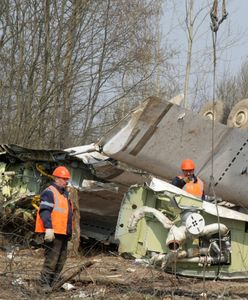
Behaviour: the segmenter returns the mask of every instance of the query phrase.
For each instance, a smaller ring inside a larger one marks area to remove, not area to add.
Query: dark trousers
[[[66,260],[67,256],[67,254],[68,236],[55,234],[55,240],[52,242],[46,242],[44,243],[45,249],[45,258],[43,266],[41,273],[41,285],[47,285],[47,284],[51,286],[56,283],[59,279],[59,276],[62,270]]]

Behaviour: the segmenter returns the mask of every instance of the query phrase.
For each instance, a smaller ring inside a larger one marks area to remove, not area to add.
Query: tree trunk
[[[80,213],[79,206],[78,191],[74,188],[70,188],[70,199],[72,200],[73,204],[73,222],[74,226],[73,235],[71,240],[69,244],[69,256],[77,256],[80,244]]]

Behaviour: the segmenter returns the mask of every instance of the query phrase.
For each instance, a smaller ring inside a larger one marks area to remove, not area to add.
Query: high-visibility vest
[[[53,186],[49,186],[47,189],[51,191],[52,191],[54,199],[54,205],[53,209],[51,213],[51,217],[52,227],[54,231],[54,233],[67,235],[67,227],[69,208],[69,201],[72,207],[72,202],[63,195]],[[42,220],[38,211],[37,213],[36,222],[35,232],[45,232],[45,228],[44,228]]]
[[[204,190],[204,185],[202,181],[201,181],[199,177],[197,177],[197,182],[191,181],[185,184],[183,188],[182,189],[191,194],[197,197],[201,198],[203,194]],[[183,179],[183,177],[181,176],[177,176],[181,179]]]

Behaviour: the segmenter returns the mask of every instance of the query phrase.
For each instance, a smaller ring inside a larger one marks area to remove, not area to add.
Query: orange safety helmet
[[[195,164],[193,160],[190,159],[186,159],[182,161],[181,168],[183,170],[194,170],[195,168]]]
[[[56,168],[55,169],[52,174],[53,176],[66,179],[70,179],[71,177],[69,170],[65,167],[64,166],[60,166]]]

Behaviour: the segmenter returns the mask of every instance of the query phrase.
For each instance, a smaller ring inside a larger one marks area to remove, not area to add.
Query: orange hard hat
[[[70,179],[71,177],[69,170],[65,167],[64,166],[60,166],[56,168],[55,169],[52,174],[53,176],[66,179]]]
[[[194,170],[195,168],[195,164],[193,160],[190,159],[186,159],[182,161],[181,168],[183,170]]]

